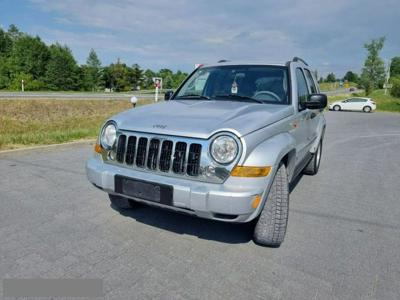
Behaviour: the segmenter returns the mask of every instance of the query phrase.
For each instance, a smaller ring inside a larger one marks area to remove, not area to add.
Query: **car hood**
[[[123,112],[111,118],[117,122],[118,129],[133,131],[159,134],[200,138],[206,139],[215,133],[221,131],[229,131],[234,133],[240,137],[268,125],[278,121],[293,114],[294,110],[292,106],[289,106],[232,101],[192,100],[171,100],[150,105],[146,105]]]

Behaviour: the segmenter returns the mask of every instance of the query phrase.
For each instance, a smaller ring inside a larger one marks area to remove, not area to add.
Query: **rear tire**
[[[312,158],[305,168],[304,167],[303,173],[309,175],[314,175],[318,173],[319,168],[321,159],[322,151],[323,140],[321,138],[321,140],[316,151],[313,155]]]
[[[370,113],[372,110],[370,106],[365,106],[363,109],[364,112],[366,113]]]
[[[266,246],[273,247],[279,247],[284,240],[288,221],[289,205],[289,190],[288,179],[285,165],[281,163],[275,176],[263,209],[259,217],[254,230],[253,239],[255,243]]]
[[[342,108],[338,105],[335,105],[333,108],[334,111],[340,111],[341,109]]]
[[[139,203],[133,200],[117,195],[109,194],[109,198],[112,204],[113,205],[118,208],[123,209],[135,208],[136,207],[140,204]]]

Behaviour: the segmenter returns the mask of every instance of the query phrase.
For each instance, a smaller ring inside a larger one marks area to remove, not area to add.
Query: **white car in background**
[[[363,111],[368,113],[373,111],[376,110],[376,103],[370,98],[358,97],[354,97],[345,100],[334,102],[329,105],[329,110],[339,111],[343,110],[352,111]]]

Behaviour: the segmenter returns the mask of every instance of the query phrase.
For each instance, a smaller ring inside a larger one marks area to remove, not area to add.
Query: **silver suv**
[[[301,172],[312,175],[318,172],[326,123],[322,112],[327,103],[326,95],[321,94],[313,72],[303,60],[296,58],[284,64],[264,64],[221,62],[216,64],[199,66],[174,93],[167,92],[164,101],[123,112],[110,118],[103,126],[95,148],[95,154],[86,162],[87,177],[95,186],[107,192],[114,207],[123,208],[133,207],[142,203],[210,219],[228,222],[254,222],[254,242],[276,248],[283,242],[288,221],[289,199],[289,185]]]

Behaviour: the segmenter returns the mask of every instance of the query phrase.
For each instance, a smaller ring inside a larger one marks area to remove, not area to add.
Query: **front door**
[[[304,74],[302,68],[297,68],[296,71],[297,91],[298,101],[298,107],[299,111],[292,126],[294,127],[293,132],[297,143],[296,156],[297,163],[301,162],[308,157],[311,144],[312,135],[313,135],[310,124],[312,117],[313,112],[310,110],[305,108],[304,104],[308,99],[310,94]]]

